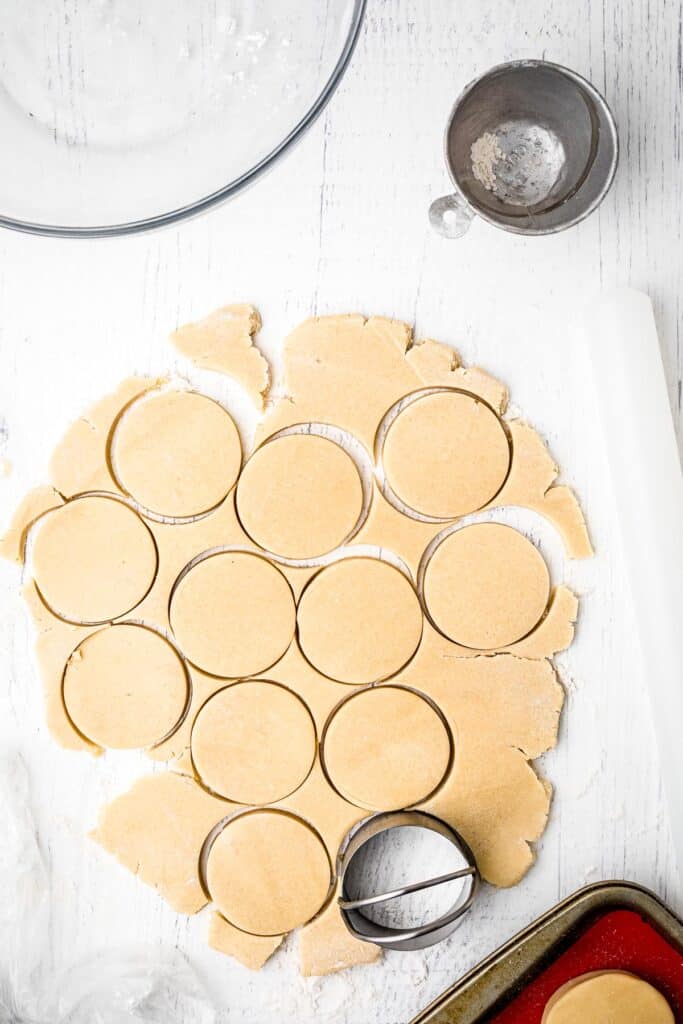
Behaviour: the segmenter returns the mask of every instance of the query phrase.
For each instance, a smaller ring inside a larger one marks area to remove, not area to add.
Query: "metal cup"
[[[527,60],[498,65],[468,85],[454,104],[445,133],[445,158],[456,192],[433,201],[428,215],[435,230],[448,237],[463,236],[475,215],[504,230],[530,236],[559,232],[581,221],[599,205],[613,182],[618,160],[618,139],[615,121],[606,101],[590,83],[575,72],[556,64],[537,60]]]

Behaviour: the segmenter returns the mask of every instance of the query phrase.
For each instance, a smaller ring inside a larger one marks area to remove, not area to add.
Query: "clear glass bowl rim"
[[[0,226],[32,235],[68,238],[116,237],[139,233],[170,225],[204,212],[236,195],[251,184],[270,168],[301,138],[322,112],[336,90],[347,68],[357,43],[364,18],[367,0],[354,0],[350,28],[342,50],[329,77],[314,103],[277,146],[252,167],[237,178],[210,194],[188,204],[152,217],[110,225],[98,225],[85,227],[37,223],[20,220],[0,214]]]

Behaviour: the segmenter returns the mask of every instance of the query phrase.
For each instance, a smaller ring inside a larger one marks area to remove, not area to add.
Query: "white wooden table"
[[[254,301],[264,316],[263,346],[275,360],[286,331],[309,314],[359,310],[414,321],[417,335],[441,338],[509,383],[514,404],[540,429],[585,505],[598,554],[594,561],[559,570],[583,595],[576,643],[559,664],[568,692],[559,747],[538,766],[557,788],[551,822],[538,850],[538,863],[515,891],[486,890],[477,911],[451,940],[424,953],[390,954],[379,964],[320,980],[299,978],[294,936],[258,976],[205,947],[206,916],[179,918],[85,838],[100,805],[146,767],[136,756],[91,759],[57,749],[46,733],[31,634],[14,571],[2,566],[0,718],[3,738],[18,744],[29,762],[37,820],[56,896],[48,953],[57,968],[92,950],[140,942],[176,944],[188,953],[212,986],[226,1022],[257,1024],[274,1020],[402,1024],[492,948],[562,896],[591,880],[629,877],[651,886],[681,909],[650,717],[622,567],[613,540],[602,450],[584,367],[569,338],[568,320],[587,296],[603,284],[629,283],[649,291],[654,300],[676,418],[680,416],[683,326],[683,86],[681,0],[478,0],[372,0],[352,67],[328,109],[297,150],[252,190],[206,217],[157,234],[114,241],[66,242],[0,234],[0,442],[14,469],[0,484],[2,520],[29,486],[42,480],[53,444],[67,423],[130,372],[163,372],[177,364],[164,338],[171,327],[228,301]],[[471,77],[501,60],[539,56],[569,64],[604,90],[618,116],[623,158],[613,190],[598,213],[564,235],[525,240],[476,222],[466,239],[447,242],[431,232],[426,215],[430,199],[449,188],[441,153],[442,130],[455,95]]]

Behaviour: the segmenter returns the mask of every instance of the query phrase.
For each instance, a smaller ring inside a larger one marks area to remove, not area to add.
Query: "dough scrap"
[[[473,396],[457,391],[440,391],[426,394],[406,406],[390,424],[384,440],[382,458],[387,481],[398,498],[413,510],[429,516],[451,518],[469,514],[490,503],[503,486],[509,470],[511,455],[509,440],[501,421],[487,404]]]
[[[284,654],[294,634],[296,612],[291,588],[279,569],[258,555],[242,552],[222,552],[205,558],[192,567],[176,586],[171,599],[170,622],[179,646],[191,662],[210,674],[228,678],[235,678],[258,674],[268,669]]]
[[[32,553],[33,573],[41,595],[51,610],[68,621],[94,624],[103,623],[128,613],[139,604],[151,587],[157,570],[157,552],[152,533],[134,510],[112,496],[92,495],[74,499],[47,513],[38,525]]]
[[[382,956],[382,949],[374,944],[357,940],[346,928],[337,904],[339,891],[337,887],[333,899],[317,918],[301,929],[299,939],[299,953],[301,974],[306,977],[327,975],[356,965],[374,963]]]
[[[417,649],[422,629],[422,615],[416,594],[409,580],[393,565],[368,557],[352,557],[339,560],[322,569],[308,585],[300,599],[297,618],[300,645],[305,655],[319,671],[337,681],[356,684],[373,682],[389,677],[401,669]]]
[[[337,708],[328,722],[323,740],[322,753],[327,773],[333,785],[350,802],[373,811],[392,811],[412,806],[428,798],[439,785],[447,772],[451,757],[451,740],[445,724],[433,707],[420,694],[385,683],[379,687],[358,691]]]
[[[363,490],[360,476],[354,462],[341,446],[326,438],[315,434],[290,434],[268,441],[254,453],[245,466],[236,490],[237,511],[244,529],[261,548],[281,556],[296,559],[310,559],[326,554],[343,543],[356,526],[363,508]]]
[[[188,700],[188,678],[182,660],[167,640],[154,631],[137,624],[122,623],[106,627],[92,634],[75,649],[66,665],[63,687],[64,702],[74,725],[95,745],[117,749],[147,748],[160,741],[178,725]]]
[[[176,912],[195,914],[208,902],[199,878],[199,853],[206,836],[230,811],[231,805],[208,794],[191,779],[173,772],[165,772],[141,778],[126,792],[117,797],[103,809],[97,826],[89,835],[144,882],[157,890]]]
[[[190,359],[196,366],[232,376],[243,386],[258,409],[262,411],[270,383],[270,369],[266,360],[256,347],[254,337],[261,327],[261,319],[255,308],[245,303],[222,307],[201,320],[181,326],[171,334],[171,342],[180,353]]]
[[[447,386],[461,389],[479,396],[501,415],[505,412],[508,402],[508,390],[506,386],[478,367],[465,367],[460,364],[459,354],[449,346],[433,339],[426,339],[413,343],[406,353],[405,359],[415,371],[424,386]]]
[[[514,505],[531,509],[546,518],[560,532],[567,554],[572,558],[581,559],[591,557],[593,552],[585,520],[576,496],[567,486],[554,484],[559,470],[543,441],[533,428],[520,420],[511,420],[507,424],[511,437],[513,456],[508,478],[503,488],[492,503],[491,507]]]
[[[252,971],[259,971],[275,951],[282,943],[284,936],[255,936],[235,928],[218,913],[212,913],[210,917],[208,936],[207,940],[210,947],[219,952],[233,957]]]
[[[110,460],[121,488],[145,509],[162,516],[187,517],[204,513],[218,505],[226,496],[236,481],[241,465],[241,444],[237,428],[227,411],[215,401],[192,391],[169,390],[149,393],[136,400],[124,410],[115,427],[110,446]]]
[[[665,997],[653,986],[641,978],[627,972],[618,971],[590,972],[574,979],[563,986],[554,994],[544,1010],[542,1024],[630,1024],[675,1024],[674,1014]]]
[[[427,565],[424,580],[425,603],[436,626],[448,637],[463,646],[481,650],[496,650],[513,644],[529,634],[540,621],[546,609],[550,595],[550,579],[545,561],[530,541],[522,534],[508,526],[496,523],[477,523],[461,528],[447,536],[434,551]]]
[[[207,857],[206,882],[214,903],[226,920],[252,935],[275,936],[291,930],[307,922],[317,914],[328,897],[331,883],[331,869],[327,851],[318,836],[305,822],[289,814],[270,809],[245,812],[229,821],[212,843]]]
[[[463,836],[472,849],[482,876],[490,883],[501,887],[516,885],[533,863],[534,855],[530,844],[540,837],[546,825],[551,799],[551,788],[537,776],[529,762],[555,746],[564,694],[552,665],[547,660],[533,661],[502,654],[464,658],[453,656],[449,642],[432,630],[426,630],[418,653],[394,681],[421,690],[437,704],[447,721],[457,728],[456,753],[451,771],[435,794],[420,807],[448,822]]]
[[[198,713],[193,726],[191,745],[194,766],[201,781],[214,793],[239,803],[254,805],[272,803],[285,797],[298,788],[308,775],[316,755],[316,734],[313,720],[306,706],[298,696],[281,685],[263,679],[236,683],[219,691],[206,702]]]

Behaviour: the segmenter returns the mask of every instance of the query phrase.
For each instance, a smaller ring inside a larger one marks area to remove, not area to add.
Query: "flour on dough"
[[[270,384],[270,371],[267,361],[256,347],[254,339],[261,326],[261,319],[254,307],[244,304],[224,306],[198,322],[183,325],[171,334],[171,341],[175,348],[199,367],[232,376],[243,386],[258,409],[262,411]]]

